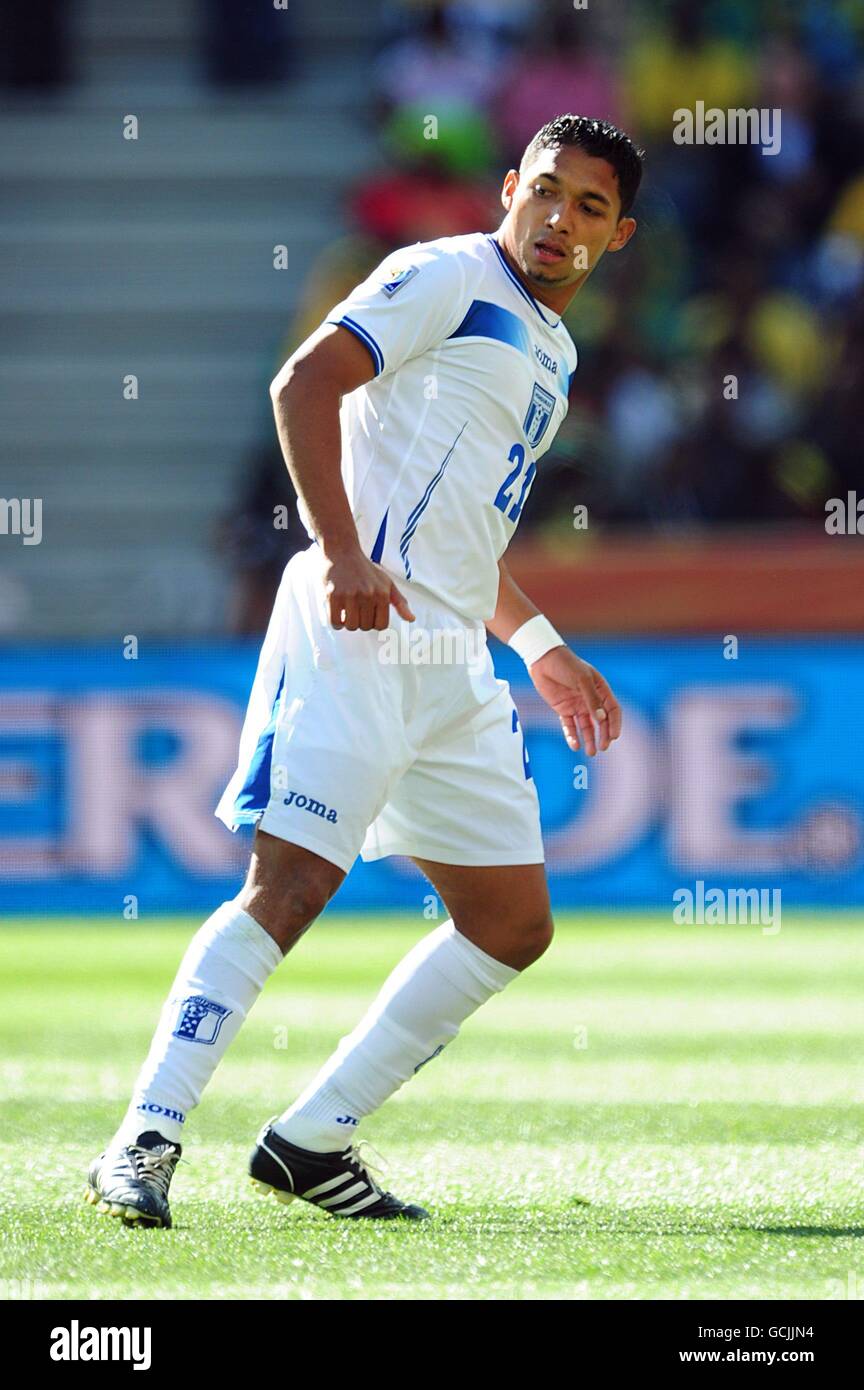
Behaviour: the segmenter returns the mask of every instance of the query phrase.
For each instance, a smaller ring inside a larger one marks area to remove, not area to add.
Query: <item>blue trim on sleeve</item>
[[[376,376],[384,370],[384,359],[382,350],[373,336],[364,327],[348,316],[344,316],[340,319],[326,320],[345,327],[357,337],[368,349],[372,357]]]

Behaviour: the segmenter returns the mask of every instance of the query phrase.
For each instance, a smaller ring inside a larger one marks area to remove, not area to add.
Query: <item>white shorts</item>
[[[333,630],[326,616],[321,549],[315,544],[291,558],[284,572],[263,646],[242,732],[238,766],[215,811],[232,831],[245,823],[258,823],[262,830],[313,851],[348,872],[359,852],[365,861],[401,854],[458,865],[500,865],[544,862],[538,799],[509,685],[495,677],[483,623],[471,623],[416,586],[397,580],[415,616],[414,623],[401,619],[392,607],[389,632]]]

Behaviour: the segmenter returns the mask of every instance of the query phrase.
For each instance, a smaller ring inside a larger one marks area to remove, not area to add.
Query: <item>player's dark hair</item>
[[[589,155],[605,159],[613,168],[617,176],[621,203],[621,217],[629,213],[637,194],[641,180],[644,151],[634,144],[628,135],[607,121],[571,114],[564,114],[557,117],[542,127],[527,146],[520,164],[520,173],[542,149],[574,146],[582,149]]]

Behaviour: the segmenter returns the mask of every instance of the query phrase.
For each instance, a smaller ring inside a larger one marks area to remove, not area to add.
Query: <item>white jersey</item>
[[[576,349],[559,316],[533,298],[511,270],[494,236],[478,233],[415,244],[394,253],[329,313],[325,322],[341,324],[367,345],[377,373],[369,383],[342,398],[342,476],[363,550],[393,577],[419,585],[467,619],[486,621],[495,613],[499,581],[497,565],[513,534],[529,494],[539,460],[548,449],[566,413],[570,381],[576,366]],[[315,539],[301,502],[300,516]]]

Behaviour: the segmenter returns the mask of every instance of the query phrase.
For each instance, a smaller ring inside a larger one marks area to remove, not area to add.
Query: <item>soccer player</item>
[[[300,1197],[339,1217],[425,1219],[428,1212],[381,1189],[355,1137],[358,1125],[447,1046],[466,1019],[548,949],[553,931],[535,787],[509,685],[496,678],[485,643],[487,629],[522,655],[538,693],[558,715],[567,746],[593,757],[621,733],[621,709],[604,677],[574,653],[509,576],[502,558],[525,506],[537,467],[565,416],[577,353],[560,317],[604,254],[625,247],[637,225],[629,213],[640,182],[642,154],[624,133],[604,122],[566,114],[543,126],[502,184],[504,217],[497,231],[444,238],[397,251],[340,303],[286,363],[270,386],[278,434],[312,544],[287,563],[264,642],[241,736],[239,764],[216,811],[232,829],[250,821],[257,827],[246,884],[197,931],[183,957],[120,1130],[91,1166],[86,1196],[102,1212],[143,1224],[170,1226],[168,1192],[189,1114],[268,978],[333,895],[357,858],[409,855],[436,888],[451,916],[414,946],[386,980],[371,1007],[293,1104],[261,1128],[248,1170],[259,1188],[286,1202]]]

